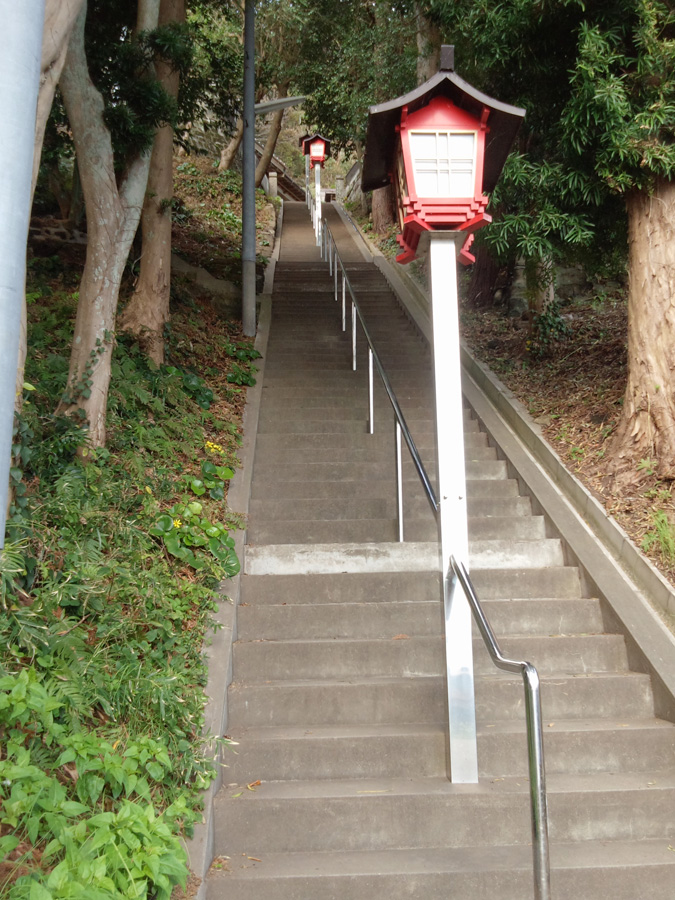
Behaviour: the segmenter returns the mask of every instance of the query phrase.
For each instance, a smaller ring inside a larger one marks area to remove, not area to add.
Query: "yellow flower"
[[[207,450],[214,453],[224,453],[222,446],[216,443],[207,440],[205,445]]]
[[[173,521],[173,526],[176,528],[180,528],[182,524],[182,522],[180,518],[175,518]]]

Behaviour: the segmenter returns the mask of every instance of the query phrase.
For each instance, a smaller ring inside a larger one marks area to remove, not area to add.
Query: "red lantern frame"
[[[420,238],[425,231],[444,229],[467,231],[467,239],[460,253],[460,260],[467,265],[475,260],[469,252],[475,230],[491,222],[491,217],[485,213],[488,199],[482,192],[486,134],[489,130],[487,123],[489,111],[486,107],[479,119],[458,107],[445,96],[436,96],[425,106],[410,114],[407,107],[403,107],[400,124],[396,129],[399,134],[399,148],[395,158],[397,170],[390,176],[395,186],[401,234],[396,238],[403,252],[397,256],[397,262],[406,263],[415,258]],[[454,135],[469,134],[474,137],[473,154],[473,188],[470,196],[440,197],[420,195],[417,184],[416,163],[411,145],[411,136],[418,134]]]

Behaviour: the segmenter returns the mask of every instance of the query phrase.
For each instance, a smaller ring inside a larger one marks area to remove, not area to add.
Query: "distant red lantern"
[[[444,230],[467,232],[459,259],[467,265],[475,260],[469,251],[475,231],[492,220],[485,211],[488,203],[486,193],[494,188],[525,111],[502,103],[478,91],[455,74],[453,47],[443,47],[440,72],[409,94],[370,109],[362,183],[364,191],[394,183],[401,233],[397,239],[402,251],[397,257],[398,262],[407,263],[416,257],[420,238],[426,232]]]
[[[315,164],[319,164],[323,168],[326,158],[330,155],[330,141],[319,134],[315,134],[301,138],[303,153],[310,158],[310,167],[314,168]]]

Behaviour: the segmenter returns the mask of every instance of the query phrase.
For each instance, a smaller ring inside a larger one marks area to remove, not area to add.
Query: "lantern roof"
[[[444,46],[441,53],[441,70],[422,85],[406,94],[387,102],[370,107],[362,176],[362,189],[367,192],[390,184],[397,144],[396,128],[400,124],[404,106],[409,114],[427,105],[434,97],[443,96],[480,122],[484,109],[488,110],[487,125],[489,129],[486,140],[483,180],[483,190],[489,192],[494,189],[525,114],[525,110],[496,100],[479,91],[454,73],[454,47]]]
[[[306,135],[300,139],[300,145],[302,148],[304,156],[310,154],[310,145],[315,141],[324,141],[326,157],[330,155],[330,151],[331,141],[318,133],[311,135]]]

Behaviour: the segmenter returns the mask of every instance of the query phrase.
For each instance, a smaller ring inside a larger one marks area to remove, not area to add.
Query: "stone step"
[[[278,410],[279,406],[283,406],[284,411],[314,410],[318,409],[326,412],[340,408],[350,410],[354,407],[358,408],[360,415],[368,416],[367,399],[365,390],[356,403],[354,396],[347,394],[341,394],[326,396],[320,392],[313,394],[284,391],[280,388],[270,386],[263,389],[265,393],[265,402],[261,415],[267,415],[269,411],[273,413]],[[376,411],[391,407],[383,389],[375,390]],[[425,418],[431,419],[433,415],[430,403],[427,409],[422,408],[421,411]],[[420,405],[416,402],[414,409],[406,412],[406,418],[412,418],[414,413],[420,409]],[[482,436],[487,440],[487,434]]]
[[[398,849],[378,852],[266,853],[262,861],[252,860],[248,854],[220,862],[209,875],[207,900],[222,900],[236,896],[237,900],[317,900],[321,899],[360,900],[364,898],[402,900],[418,897],[428,900],[494,900],[520,900],[532,896],[532,855],[530,847],[507,845],[475,848]],[[558,900],[635,900],[642,897],[645,885],[649,885],[649,900],[672,900],[672,886],[675,879],[675,857],[664,840],[645,840],[638,843],[625,841],[552,844],[552,894]]]
[[[253,790],[232,787],[216,800],[216,855],[261,857],[269,853],[382,850],[399,848],[422,849],[435,846],[484,848],[488,856],[494,845],[530,845],[531,837],[529,801],[527,779],[495,778],[476,785],[452,784],[445,778],[417,778],[414,766],[406,779],[385,778],[264,783]],[[630,774],[551,775],[547,783],[551,841],[555,842],[633,840],[662,840],[667,845],[672,842],[672,811],[675,806],[675,774],[641,772]]]
[[[255,726],[299,726],[415,723],[445,725],[446,684],[444,676],[356,678],[348,681],[284,681],[253,684],[231,683],[229,695],[229,713],[240,729]],[[600,718],[634,716],[646,718],[654,715],[653,698],[649,676],[637,673],[598,673],[591,675],[565,677],[553,676],[541,678],[541,695],[545,726],[560,719],[585,718],[594,715]],[[503,674],[498,677],[476,678],[476,706],[479,725],[485,728],[503,719],[522,715],[524,693],[522,679]]]
[[[367,399],[364,395],[360,400],[362,405],[330,405],[322,407],[305,405],[301,407],[274,407],[268,404],[261,412],[260,423],[264,431],[277,431],[281,434],[293,429],[292,426],[297,425],[300,432],[310,430],[303,424],[310,421],[321,425],[318,431],[324,431],[327,424],[347,421],[368,422],[369,412],[367,405]],[[413,427],[423,431],[433,431],[435,423],[427,411],[411,410],[405,416],[409,428]],[[393,411],[387,400],[384,398],[374,405],[375,422],[383,427],[394,423]],[[488,441],[478,438],[471,446],[485,446]],[[471,434],[480,434],[478,431]]]
[[[259,779],[266,782],[352,778],[403,778],[412,771],[416,777],[442,777],[447,774],[446,727],[442,724],[366,724],[257,727],[232,731],[238,744],[237,751],[228,760],[228,779],[243,785]],[[547,774],[622,773],[648,772],[650,777],[671,767],[675,748],[675,726],[661,719],[632,719],[629,723],[612,719],[565,719],[545,724],[544,747]],[[479,777],[527,777],[528,768],[524,713],[519,721],[497,721],[478,729]]]
[[[350,471],[343,468],[334,470],[330,464],[326,464],[317,475],[324,473],[332,477],[314,480],[293,480],[258,477],[259,469],[253,481],[251,495],[252,499],[286,500],[292,502],[303,499],[316,498],[340,498],[345,496],[347,481],[355,482],[355,478],[340,480],[339,475],[346,476]],[[467,482],[467,499],[518,499],[518,482],[514,479],[504,479],[484,481],[474,479]],[[358,495],[365,498],[376,497],[391,498],[393,489],[393,476],[391,472],[386,476],[380,469],[368,464],[362,464],[362,478],[358,488]],[[411,473],[404,481],[404,498],[419,485],[420,496],[422,489],[419,478]],[[379,471],[382,476],[378,480],[374,476]],[[315,474],[310,468],[309,475]]]
[[[444,643],[440,637],[423,637],[399,638],[395,635],[390,639],[335,640],[239,641],[234,644],[234,658],[236,677],[239,682],[276,681],[286,679],[346,679],[355,677],[404,675],[408,677],[438,675],[444,671]],[[531,661],[542,675],[552,674],[573,675],[582,672],[619,672],[627,670],[626,648],[622,635],[563,635],[553,639],[533,635],[509,637],[501,641],[502,651],[507,657]],[[480,639],[474,639],[475,675],[492,675],[497,672]]]
[[[413,594],[416,599],[437,599],[440,591],[440,574],[432,571],[359,571],[350,570],[348,558],[332,551],[329,544],[326,548],[309,548],[324,550],[324,556],[334,561],[336,570],[345,568],[338,580],[333,571],[329,574],[310,573],[310,557],[295,554],[293,546],[247,548],[246,575],[242,580],[242,601],[258,604],[307,604],[352,602],[356,603],[405,601]],[[480,600],[513,603],[516,599],[538,601],[543,597],[560,599],[581,598],[579,572],[574,567],[553,567],[546,569],[473,569],[470,575]],[[372,568],[377,562],[377,556],[385,548],[374,547]],[[306,574],[295,574],[299,566],[308,570]],[[361,558],[357,558],[356,565],[362,568]],[[368,557],[364,555],[364,562],[368,565]],[[563,607],[561,603],[561,615],[564,621]],[[320,556],[319,566],[325,564]]]
[[[322,362],[303,359],[297,360],[292,365],[292,375],[294,379],[303,376],[308,379],[318,378],[322,384],[328,379],[341,376],[345,371],[352,379],[354,389],[361,387],[357,380],[359,368],[366,373],[364,357],[364,366],[358,367],[356,376],[352,369],[350,353],[345,353],[342,359],[332,354]],[[420,381],[418,374],[420,367],[420,360],[413,356],[409,357],[404,354],[399,354],[390,366],[386,367],[387,375],[393,379],[397,373],[406,375],[412,374],[415,381]],[[268,356],[268,361],[266,365],[266,376],[272,376],[282,384],[290,377],[291,365],[288,360]]]
[[[315,603],[249,603],[244,599],[238,610],[238,635],[240,640],[348,639],[375,639],[404,634],[410,637],[420,635],[438,635],[443,633],[443,616],[440,584],[436,582],[431,587],[411,590],[406,600],[396,600],[390,595],[386,598],[366,599],[359,602],[328,602],[319,600]],[[557,599],[512,601],[498,600],[486,601],[481,605],[496,634],[528,634],[551,635],[577,633],[602,633],[604,629],[598,601],[590,599],[567,600],[563,603]]]
[[[270,402],[269,398],[273,397],[275,403],[286,403],[301,398],[315,398],[319,399],[338,398],[349,398],[353,403],[355,398],[345,388],[343,383],[336,386],[332,390],[330,385],[318,385],[313,382],[308,384],[306,378],[300,390],[298,386],[279,383],[275,379],[274,383],[263,383],[262,389],[265,403]],[[397,397],[401,403],[407,400],[422,401],[429,405],[433,396],[431,378],[424,383],[407,384],[400,387],[397,391]],[[360,378],[357,386],[359,391],[367,392],[367,376],[363,373],[357,373],[351,372],[351,380],[353,385],[355,379]],[[375,380],[374,387],[375,394],[385,395],[380,380]]]
[[[299,414],[289,409],[273,414],[261,414],[259,434],[278,434],[283,441],[288,434],[339,434],[345,432],[367,435],[369,439],[377,436],[384,437],[392,444],[393,432],[395,420],[391,408],[383,404],[374,410],[374,433],[370,434],[368,409],[356,410],[357,414],[349,415],[339,412],[333,416],[332,411],[322,415],[317,411],[305,409]],[[436,436],[433,420],[411,415],[406,423],[416,442],[420,436]],[[496,457],[496,450],[489,448],[492,452],[491,456]],[[427,440],[427,444],[433,446],[434,442]]]
[[[291,544],[344,543],[354,542],[361,543],[371,543],[394,542],[398,540],[398,526],[394,518],[386,518],[357,519],[307,520],[278,519],[273,521],[250,522],[247,531],[248,539],[254,544],[276,544],[287,543]],[[430,518],[423,520],[410,520],[405,523],[405,540],[417,542],[428,542],[438,539],[437,523]]]

